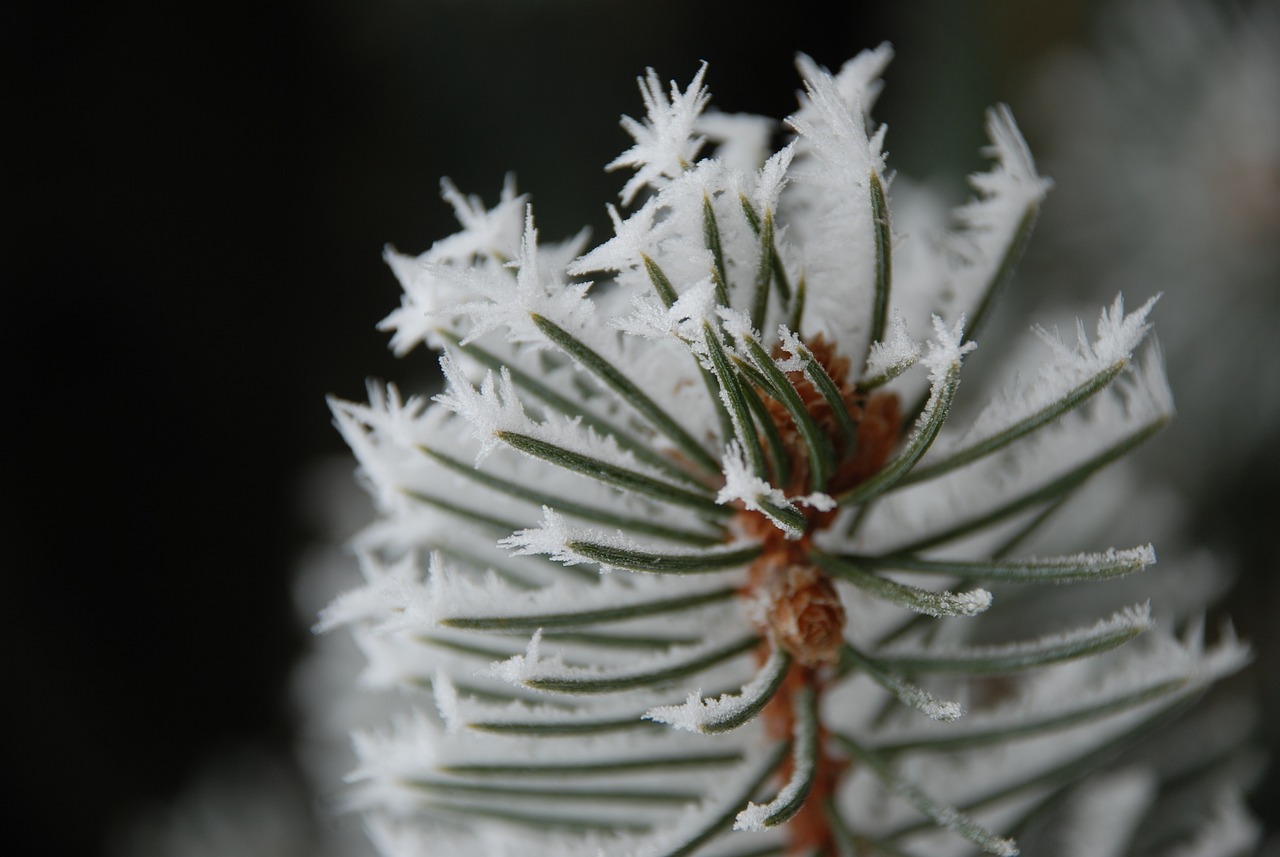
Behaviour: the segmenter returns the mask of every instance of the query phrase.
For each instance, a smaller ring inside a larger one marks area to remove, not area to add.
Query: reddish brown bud
[[[838,594],[829,579],[814,568],[806,565],[789,565],[774,578],[768,590],[769,601],[768,620],[776,641],[803,666],[812,667],[837,661],[842,643],[845,613]]]

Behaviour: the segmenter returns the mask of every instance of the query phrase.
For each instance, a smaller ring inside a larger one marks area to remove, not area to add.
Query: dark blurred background
[[[801,49],[831,67],[887,38],[898,49],[877,114],[888,123],[891,164],[907,174],[960,176],[981,166],[981,109],[1000,99],[1019,107],[1027,71],[1047,54],[1086,40],[1093,3],[1033,2],[824,3],[794,0],[768,11],[741,2],[498,0],[296,0],[270,3],[7,4],[0,14],[0,43],[7,61],[4,274],[6,552],[0,646],[4,734],[0,839],[8,853],[93,855],[142,808],[178,793],[207,759],[245,743],[284,750],[292,737],[284,683],[308,636],[290,603],[290,575],[309,534],[299,518],[301,476],[312,462],[342,450],[323,401],[327,393],[360,399],[366,377],[408,377],[430,363],[422,352],[396,362],[373,325],[398,303],[398,288],[379,258],[384,242],[418,253],[454,228],[436,184],[443,174],[492,202],[508,169],[533,196],[543,236],[558,240],[589,222],[601,237],[621,179],[599,169],[628,143],[616,119],[642,110],[633,80],[648,66],[685,83],[705,58],[715,107],[783,116],[794,107],[793,53]],[[1274,630],[1250,625],[1246,614],[1241,632],[1270,646]],[[1256,809],[1275,812],[1274,777]]]

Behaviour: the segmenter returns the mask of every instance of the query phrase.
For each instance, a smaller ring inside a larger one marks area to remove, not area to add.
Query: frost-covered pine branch
[[[952,231],[899,235],[884,149],[885,129],[869,117],[891,51],[882,45],[831,73],[800,56],[801,101],[786,122],[709,112],[708,66],[683,87],[649,70],[639,81],[646,115],[622,121],[635,143],[609,165],[633,171],[610,214],[615,234],[589,250],[581,239],[543,244],[529,203],[509,179],[493,209],[444,183],[462,229],[416,258],[388,252],[405,300],[383,323],[398,354],[422,345],[439,350],[447,388],[432,400],[373,386],[368,405],[333,401],[334,420],[355,453],[380,518],[355,539],[362,579],[321,613],[320,631],[350,626],[367,659],[364,686],[402,694],[390,713],[356,730],[351,799],[384,855],[909,855],[1018,854],[1017,837],[1037,819],[1077,819],[1082,831],[1065,845],[1118,854],[1159,797],[1162,771],[1139,761],[1111,767],[1127,748],[1249,658],[1228,631],[1206,643],[1193,608],[1155,613],[1143,593],[1156,558],[1151,544],[1084,542],[1046,552],[1019,547],[1060,525],[1072,497],[1168,421],[1173,412],[1160,354],[1149,342],[1153,303],[1127,310],[1119,297],[1071,341],[1042,331],[1040,362],[994,394],[965,374],[970,351],[1010,352],[981,334],[995,297],[1006,285],[1048,191],[1007,108],[988,114],[992,168],[972,178],[975,198],[955,211]],[[1036,610],[1071,589],[1107,590],[1136,579],[1134,598],[1085,614]],[[776,153],[765,146],[776,126],[794,133]],[[966,397],[976,417],[956,425]]]

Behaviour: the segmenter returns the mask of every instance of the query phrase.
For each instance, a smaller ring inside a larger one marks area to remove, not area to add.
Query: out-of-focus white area
[[[1039,300],[1059,302],[1067,295],[1087,307],[1121,292],[1131,304],[1164,294],[1152,317],[1166,354],[1179,415],[1159,445],[1162,475],[1190,492],[1215,488],[1234,481],[1258,454],[1280,438],[1280,350],[1274,346],[1280,318],[1280,3],[1251,4],[1227,13],[1208,3],[1189,0],[1134,0],[1102,7],[1091,48],[1048,57],[1034,77],[1033,96],[1019,115],[1037,143],[1037,162],[1057,182],[1021,276]]]

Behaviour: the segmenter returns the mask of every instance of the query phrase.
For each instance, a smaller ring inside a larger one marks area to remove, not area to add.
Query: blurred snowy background
[[[1133,304],[1164,291],[1153,319],[1168,356],[1180,417],[1140,458],[1147,475],[1183,494],[1187,542],[1204,544],[1237,570],[1237,586],[1222,606],[1259,654],[1250,678],[1262,699],[1261,733],[1273,752],[1280,740],[1280,543],[1275,534],[1280,436],[1280,3],[1060,3],[1047,0],[846,4],[834,15],[805,0],[766,10],[726,0],[619,4],[578,0],[377,0],[293,2],[265,4],[10,5],[0,16],[9,85],[8,235],[0,244],[7,298],[8,412],[6,615],[0,659],[6,722],[0,821],[15,854],[317,854],[325,831],[280,821],[307,816],[314,802],[293,749],[320,739],[297,725],[295,664],[312,643],[302,614],[321,596],[294,588],[295,570],[338,565],[332,530],[359,526],[362,507],[333,508],[327,486],[351,472],[346,460],[322,472],[316,464],[343,453],[323,396],[362,397],[365,377],[428,377],[428,357],[394,361],[373,325],[398,303],[398,288],[379,258],[385,241],[417,253],[454,227],[436,189],[441,175],[492,200],[509,168],[536,202],[544,235],[563,238],[588,221],[600,237],[621,179],[600,170],[626,143],[615,117],[639,108],[633,80],[647,65],[684,82],[704,58],[718,109],[785,115],[794,105],[796,49],[829,66],[888,39],[897,51],[877,113],[889,127],[890,165],[915,180],[979,169],[983,107],[1002,100],[1012,105],[1043,171],[1057,181],[1002,320],[1090,318],[1119,289]],[[1274,769],[1255,788],[1253,810],[1276,830],[1280,782]]]

